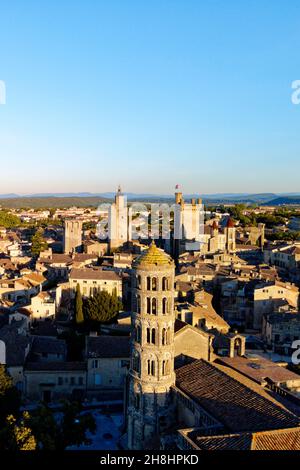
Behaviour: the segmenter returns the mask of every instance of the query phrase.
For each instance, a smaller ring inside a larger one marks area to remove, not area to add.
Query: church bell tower
[[[174,309],[174,262],[166,253],[156,247],[154,241],[148,249],[135,260],[132,278],[132,306],[131,361],[129,376],[129,394],[127,414],[128,418],[127,429],[127,445],[129,449],[142,449],[151,448],[159,439],[160,432],[168,415],[170,403],[170,387],[175,384],[174,361],[174,324],[175,320]]]

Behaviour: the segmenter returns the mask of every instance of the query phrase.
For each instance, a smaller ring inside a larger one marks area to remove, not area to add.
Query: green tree
[[[48,246],[44,238],[43,237],[43,230],[39,229],[38,229],[33,236],[31,242],[32,242],[31,251],[31,252],[33,256],[39,256],[40,252],[46,250]]]
[[[29,413],[24,412],[21,420],[18,422],[14,416],[12,415],[7,416],[5,426],[1,428],[0,435],[0,450],[6,450],[15,452],[18,451],[31,451],[36,449],[36,441],[33,435],[32,431],[28,425],[29,417]]]
[[[99,291],[95,293],[95,295],[87,300],[85,309],[86,313],[86,317],[91,321],[103,323],[107,323],[112,322],[122,308],[123,308],[122,303],[118,297],[115,288],[112,295],[105,291]]]
[[[21,220],[17,216],[13,214],[8,211],[4,210],[0,210],[0,226],[7,228],[14,228],[19,226],[22,225]]]
[[[83,307],[83,302],[79,284],[77,284],[76,290],[75,303],[76,324],[81,324],[84,322]]]
[[[85,444],[88,445],[91,441],[87,436],[87,432],[95,433],[96,429],[96,424],[93,416],[89,413],[81,414],[81,406],[77,403],[73,403],[65,402],[63,408],[60,419],[55,419],[52,410],[44,406],[33,412],[29,420],[30,427],[40,447],[44,450],[64,450],[69,446]]]
[[[7,416],[10,415],[18,416],[20,404],[20,395],[17,389],[13,385],[12,378],[6,373],[5,366],[0,365],[0,426],[5,423]]]

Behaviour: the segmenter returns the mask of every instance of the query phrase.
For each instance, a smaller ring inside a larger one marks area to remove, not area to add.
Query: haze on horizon
[[[7,94],[6,105],[0,105],[0,157],[2,174],[0,193],[30,194],[35,193],[112,192],[120,183],[126,192],[172,194],[178,182],[186,193],[267,193],[299,192],[300,152],[300,107],[291,103],[291,83],[300,77],[300,2],[293,0],[285,4],[279,0],[271,2],[255,0],[247,4],[238,0],[213,0],[202,5],[198,0],[157,0],[142,2],[137,0],[73,1],[71,9],[69,0],[48,2],[41,8],[37,0],[11,2],[4,0],[1,5],[0,45],[1,43],[0,79],[5,81]]]

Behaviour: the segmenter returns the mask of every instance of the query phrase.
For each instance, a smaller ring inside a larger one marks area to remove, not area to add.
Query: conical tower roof
[[[136,267],[153,265],[156,266],[170,266],[174,264],[173,259],[166,253],[162,250],[157,247],[153,240],[150,247],[146,250],[139,256],[135,259],[133,266]]]

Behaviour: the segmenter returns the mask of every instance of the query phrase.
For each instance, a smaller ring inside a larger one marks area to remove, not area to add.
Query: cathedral
[[[122,440],[122,446],[134,450],[143,449],[216,450],[242,449],[263,450],[280,449],[285,450],[300,449],[300,435],[299,418],[291,404],[286,399],[283,403],[279,393],[273,393],[279,383],[262,386],[230,366],[230,357],[221,357],[214,353],[212,347],[214,335],[193,327],[175,319],[174,306],[174,283],[175,267],[173,259],[153,243],[136,259],[133,266],[131,283],[132,301],[131,359],[126,390],[126,432]],[[217,337],[218,341],[230,343],[229,351],[241,361],[248,361],[245,357],[245,338],[237,334],[229,333]],[[282,374],[289,372],[278,366]]]

